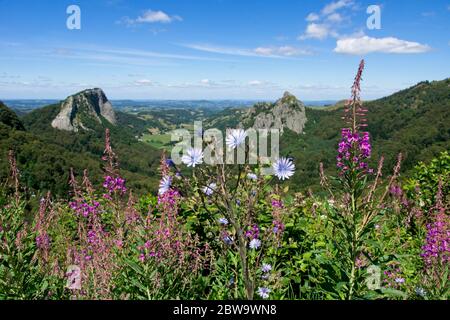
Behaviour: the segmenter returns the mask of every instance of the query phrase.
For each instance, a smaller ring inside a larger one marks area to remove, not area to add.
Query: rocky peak
[[[253,122],[253,128],[258,129],[279,129],[283,133],[284,129],[287,128],[299,134],[303,132],[304,127],[307,120],[304,104],[293,95],[286,91],[282,97],[274,103],[268,104],[259,104],[250,109],[246,117],[246,123]]]
[[[282,98],[277,101],[276,103],[289,104],[294,104],[299,102],[296,97],[289,92],[287,91],[285,91]]]
[[[104,120],[114,125],[118,122],[112,106],[101,88],[97,88],[85,90],[69,97],[61,103],[60,111],[59,113],[52,122],[52,127],[57,129],[76,132],[80,130],[88,130],[92,129],[92,122],[102,125]]]

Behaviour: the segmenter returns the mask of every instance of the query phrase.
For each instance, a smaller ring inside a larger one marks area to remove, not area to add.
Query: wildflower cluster
[[[348,128],[342,128],[342,139],[339,144],[338,151],[337,162],[337,166],[341,171],[341,173],[345,172],[349,170],[354,169],[369,172],[367,173],[371,173],[374,171],[368,168],[367,160],[371,157],[371,147],[369,133],[367,132],[360,133],[358,132],[352,132],[352,130]]]
[[[87,217],[91,215],[95,215],[99,212],[100,204],[99,202],[95,200],[91,202],[85,199],[78,199],[75,201],[73,201],[69,203],[70,208],[75,212],[75,214]]]
[[[306,298],[351,299],[369,297],[396,299],[400,297],[417,299],[448,298],[450,223],[448,213],[448,193],[440,181],[438,194],[424,207],[412,199],[398,178],[400,173],[401,153],[391,176],[382,182],[383,157],[379,162],[376,175],[369,176],[368,162],[372,152],[369,134],[361,129],[366,126],[364,117],[366,112],[360,100],[360,84],[364,64],[362,60],[352,88],[352,96],[345,110],[346,123],[338,149],[337,161],[340,174],[336,179],[327,179],[323,164],[319,165],[321,186],[330,194],[327,198],[312,192],[291,194],[277,183],[291,178],[295,171],[294,159],[282,157],[270,164],[275,180],[265,175],[267,167],[240,164],[233,167],[220,163],[205,167],[201,148],[190,148],[181,160],[185,165],[182,174],[173,161],[162,154],[160,165],[160,180],[157,193],[134,197],[120,174],[117,158],[111,146],[109,129],[105,131],[104,178],[103,189],[92,186],[86,169],[79,184],[72,169],[70,175],[70,202],[52,202],[50,193],[43,197],[31,220],[19,183],[20,176],[13,152],[9,153],[11,175],[6,197],[0,192],[0,299],[249,299]],[[246,158],[251,154],[246,144],[247,132],[243,129],[230,129],[226,140],[228,148],[244,150]],[[377,270],[376,287],[364,286],[365,276],[376,275],[368,269]]]
[[[405,282],[405,278],[399,264],[395,262],[391,263],[383,273],[384,275],[383,282],[383,286],[387,288],[391,288],[399,290],[400,289],[404,286]]]
[[[438,213],[431,223],[427,224],[427,231],[426,242],[422,249],[423,251],[421,255],[427,267],[430,267],[434,265],[447,265],[450,261],[450,216],[446,213]]]
[[[108,175],[109,176],[106,176],[104,180],[103,187],[107,190],[107,194],[104,195],[105,198],[110,199],[113,194],[117,194],[122,196],[126,193],[127,189],[125,185],[125,179],[122,178],[118,176],[116,177],[112,177]]]

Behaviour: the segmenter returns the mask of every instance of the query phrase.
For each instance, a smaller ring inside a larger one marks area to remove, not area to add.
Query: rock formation
[[[298,134],[302,133],[306,122],[307,121],[304,104],[293,95],[288,92],[285,92],[282,98],[273,103],[268,104],[266,103],[256,105],[248,111],[247,115],[244,118],[243,125],[249,124],[256,129],[279,129],[282,133],[287,128]]]
[[[60,112],[51,123],[52,127],[57,129],[76,132],[80,130],[87,130],[91,129],[87,123],[93,120],[101,125],[105,120],[114,125],[116,124],[117,120],[111,104],[102,90],[98,88],[88,89],[69,97],[61,103]]]

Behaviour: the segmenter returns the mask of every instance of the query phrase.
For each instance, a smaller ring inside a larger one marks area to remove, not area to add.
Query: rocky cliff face
[[[57,129],[76,132],[80,130],[90,130],[92,121],[101,125],[105,120],[114,125],[116,124],[117,120],[111,104],[102,90],[98,88],[89,89],[68,97],[68,98],[61,103],[60,112],[51,123],[52,127]]]
[[[244,124],[249,124],[256,129],[279,129],[282,133],[287,128],[299,134],[303,132],[304,127],[307,120],[305,110],[305,105],[294,96],[288,92],[285,92],[282,98],[273,103],[269,104],[265,103],[256,105],[249,110],[242,123]]]

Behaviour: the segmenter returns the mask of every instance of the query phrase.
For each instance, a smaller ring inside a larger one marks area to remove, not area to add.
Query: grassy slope
[[[402,170],[406,174],[417,162],[429,160],[435,156],[441,151],[450,149],[450,79],[429,83],[425,82],[387,97],[374,101],[368,102],[364,105],[368,108],[368,130],[371,135],[374,150],[372,160],[372,166],[376,166],[375,162],[381,154],[385,156],[385,168],[388,173],[395,163],[398,152],[404,153],[404,160]],[[281,137],[281,149],[283,154],[294,156],[298,170],[292,182],[292,186],[296,189],[307,187],[318,188],[318,167],[321,160],[328,172],[335,173],[335,160],[337,144],[340,138],[341,118],[343,111],[342,107],[325,110],[306,109],[308,120],[305,130],[306,135],[297,135],[289,132]]]
[[[0,174],[3,178],[7,173],[6,153],[12,148],[16,151],[20,168],[22,172],[22,177],[30,188],[44,192],[48,190],[61,196],[66,196],[68,189],[67,183],[69,170],[72,166],[80,175],[84,169],[88,169],[93,181],[97,183],[101,181],[103,176],[101,158],[104,148],[104,128],[101,126],[94,131],[76,133],[57,130],[50,126],[51,121],[59,111],[59,103],[36,110],[23,117],[23,121],[27,130],[26,133],[8,129],[4,125],[1,129],[0,164]],[[136,141],[133,135],[133,130],[120,126],[110,126],[113,147],[119,158],[122,173],[129,182],[129,186],[139,193],[143,193],[155,190],[157,183],[157,169],[159,161],[159,151],[147,144]]]

